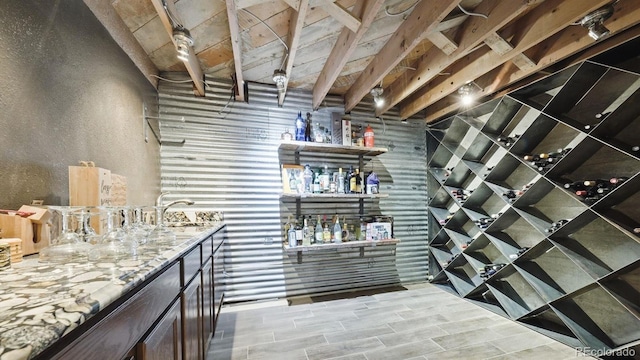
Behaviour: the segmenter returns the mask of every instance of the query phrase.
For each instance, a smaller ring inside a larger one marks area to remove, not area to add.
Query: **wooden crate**
[[[22,239],[18,238],[4,238],[0,240],[0,244],[5,244],[9,245],[10,249],[11,257],[11,263],[17,263],[22,261],[23,254],[22,251]]]

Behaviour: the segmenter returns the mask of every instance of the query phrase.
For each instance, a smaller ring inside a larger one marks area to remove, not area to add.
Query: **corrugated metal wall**
[[[160,114],[162,190],[171,192],[167,200],[189,197],[197,203],[193,208],[222,210],[228,227],[228,244],[225,250],[226,284],[226,301],[232,302],[332,292],[358,287],[426,281],[428,267],[425,126],[423,121],[400,122],[397,115],[376,119],[370,103],[357,108],[350,113],[353,124],[371,124],[375,131],[376,146],[389,147],[389,152],[373,159],[366,159],[366,171],[372,169],[380,176],[381,192],[389,193],[389,197],[374,201],[366,200],[364,206],[367,213],[394,216],[394,236],[402,241],[395,247],[370,247],[361,258],[358,249],[336,251],[304,256],[301,264],[282,250],[282,219],[296,212],[296,201],[280,201],[281,188],[280,163],[293,163],[293,157],[277,153],[280,136],[285,129],[294,130],[294,121],[298,111],[311,112],[311,93],[288,91],[284,107],[278,108],[275,86],[250,83],[248,103],[230,101],[231,81],[207,78],[207,93],[205,98],[194,98],[191,83],[161,81],[159,89]],[[336,213],[350,221],[357,218],[359,202],[339,203],[326,201],[312,202],[303,201],[301,205],[302,214],[325,215],[330,219]],[[301,164],[309,163],[316,167],[326,164],[334,168],[358,164],[357,156],[301,156]],[[312,116],[314,122],[329,123],[332,112],[344,113],[342,98],[330,96]],[[179,81],[186,78],[173,74],[170,80]]]

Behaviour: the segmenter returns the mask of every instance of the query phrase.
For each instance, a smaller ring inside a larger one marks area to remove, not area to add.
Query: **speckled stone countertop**
[[[194,245],[221,228],[223,224],[207,228],[175,228],[179,245],[153,250],[141,246],[137,260],[122,260],[115,263],[90,263],[44,264],[38,262],[37,257],[25,258],[23,262],[13,265],[11,269],[0,272],[0,360],[28,359],[33,357],[55,342],[120,297],[179,257]]]

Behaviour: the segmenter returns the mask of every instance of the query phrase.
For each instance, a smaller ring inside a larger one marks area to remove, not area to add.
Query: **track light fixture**
[[[604,37],[610,34],[610,31],[602,24],[605,20],[612,16],[614,9],[612,5],[608,5],[588,14],[580,20],[579,24],[588,29],[588,35],[595,40],[599,40]]]
[[[190,47],[193,46],[194,42],[188,30],[184,28],[177,28],[173,30],[173,37],[176,45],[176,49],[178,54],[177,58],[183,61],[188,61],[189,57]]]
[[[471,81],[463,85],[458,89],[458,93],[460,96],[460,100],[463,106],[468,106],[472,104],[474,100],[475,96],[476,90],[474,87],[474,83]]]
[[[276,85],[278,92],[280,93],[285,91],[285,85],[287,81],[287,77],[285,71],[281,69],[276,69],[273,74],[273,80]]]
[[[382,95],[384,91],[381,85],[378,85],[373,88],[372,88],[370,92],[374,99],[375,106],[379,108],[383,106],[385,102],[383,97]]]

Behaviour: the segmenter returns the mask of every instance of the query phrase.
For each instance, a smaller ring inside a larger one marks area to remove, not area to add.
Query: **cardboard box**
[[[366,241],[376,241],[380,240],[389,239],[392,237],[392,224],[389,222],[373,222],[367,223],[366,232]]]

